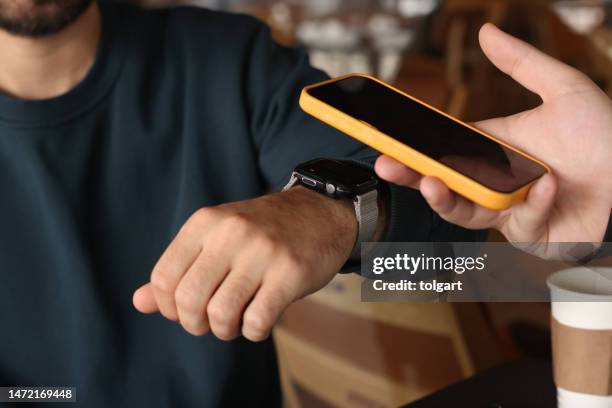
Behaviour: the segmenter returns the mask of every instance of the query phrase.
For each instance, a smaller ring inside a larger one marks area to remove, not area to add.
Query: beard
[[[95,0],[0,0],[0,28],[11,34],[26,37],[41,37],[54,34],[62,30],[76,20],[89,6]]]

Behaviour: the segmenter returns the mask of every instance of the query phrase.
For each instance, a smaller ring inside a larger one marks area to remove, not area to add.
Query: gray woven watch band
[[[359,232],[358,237],[351,253],[350,260],[361,260],[361,243],[372,241],[375,234],[378,221],[379,212],[378,207],[378,192],[376,189],[362,195],[358,196],[354,199],[354,203]]]

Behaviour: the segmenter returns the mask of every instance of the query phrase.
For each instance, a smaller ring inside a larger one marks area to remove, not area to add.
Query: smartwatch
[[[316,159],[296,166],[289,182],[283,192],[297,185],[303,186],[333,199],[349,199],[353,201],[358,225],[358,235],[349,260],[360,260],[360,243],[372,241],[376,230],[379,215],[378,202],[378,180],[371,171],[354,162],[326,159]]]

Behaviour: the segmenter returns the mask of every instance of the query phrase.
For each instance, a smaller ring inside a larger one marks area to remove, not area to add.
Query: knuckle
[[[252,228],[252,221],[246,214],[242,213],[235,213],[226,217],[223,223],[223,227],[225,231],[231,234],[236,234],[241,235],[246,234],[250,232]]]
[[[307,274],[307,269],[305,261],[302,255],[294,253],[288,252],[281,256],[280,261],[280,265],[279,270],[283,271],[287,278],[284,282],[291,284],[298,284],[303,281]]]
[[[155,269],[151,275],[151,283],[154,288],[162,292],[172,292],[174,283],[170,277],[160,269]]]
[[[204,207],[195,211],[189,218],[182,227],[181,230],[182,231],[189,236],[199,234],[203,226],[210,222],[216,215],[216,209],[212,207]]]
[[[200,275],[200,284],[203,284],[211,265],[220,257],[224,250],[232,242],[233,236],[221,234],[219,230],[215,229],[211,234],[202,240],[202,247],[201,252],[204,256],[198,267],[198,271]]]
[[[225,341],[229,341],[233,340],[238,337],[238,333],[236,330],[222,329],[214,329],[213,332],[218,339]]]
[[[211,303],[208,308],[208,316],[211,328],[212,331],[217,338],[227,341],[231,340],[237,337],[239,333],[238,330],[238,319],[224,307],[222,303]]]
[[[244,329],[242,335],[247,339],[253,342],[261,342],[265,340],[269,337],[270,333],[270,331],[262,332],[255,332]]]
[[[282,312],[285,308],[290,302],[293,297],[293,291],[288,285],[278,284],[273,292],[270,293],[266,299],[264,299],[264,305],[266,306],[266,310],[273,310],[279,313],[279,317]],[[275,317],[271,315],[269,317],[269,321],[272,321]],[[273,321],[269,324],[272,325]]]
[[[286,264],[286,268],[291,271],[293,271],[297,274],[301,274],[304,271],[305,267],[305,263],[301,256],[299,255],[290,254],[287,258],[285,262]]]
[[[237,309],[243,304],[247,302],[251,294],[250,287],[254,285],[251,278],[247,277],[242,277],[240,281],[231,286],[231,291],[228,291],[228,297],[226,303],[226,310],[232,311]]]
[[[189,220],[188,223],[198,223],[202,221],[210,219],[214,211],[212,208],[208,207],[203,207],[194,212],[193,214]]]
[[[161,315],[168,320],[173,321],[178,321],[178,315],[173,311],[164,310],[160,311]]]
[[[258,248],[260,253],[265,254],[276,254],[282,252],[282,243],[278,241],[277,237],[267,233],[263,231],[259,231],[254,239],[254,243]]]
[[[182,310],[183,312],[193,314],[204,311],[200,309],[197,295],[191,289],[184,286],[179,286],[175,294],[175,302],[178,308]]]
[[[270,320],[268,316],[264,316],[260,313],[254,312],[256,313],[249,313],[244,317],[243,330],[247,338],[251,339],[255,338],[259,339],[263,337],[270,331],[271,327]]]
[[[190,334],[197,337],[202,336],[208,333],[208,328],[205,324],[183,323],[183,328]]]
[[[278,296],[287,296],[288,293],[295,292],[308,285],[308,274],[305,270],[299,269],[293,269],[286,272],[286,277],[283,284],[279,286],[279,291]]]
[[[209,218],[209,209],[205,208],[200,208],[191,215],[183,225],[181,228],[181,232],[192,233],[197,231],[204,221]]]
[[[196,337],[200,337],[205,335],[208,331],[206,329],[202,328],[195,328],[191,329],[185,328],[185,332],[186,331],[191,335]]]
[[[249,216],[240,212],[230,214],[227,218],[228,225],[237,229],[247,229],[250,227],[251,221]]]
[[[286,269],[293,270],[302,270],[306,262],[304,255],[298,251],[287,250],[283,256],[282,260]]]
[[[279,242],[277,238],[271,236],[264,230],[258,228],[254,228],[241,238],[244,240],[244,251],[240,257],[241,261],[245,263],[251,263],[254,255],[260,260],[265,260],[271,262],[279,257],[284,252],[284,246],[282,242]],[[248,275],[246,277],[248,280]]]
[[[222,328],[230,325],[232,319],[230,315],[224,305],[224,304],[219,301],[212,300],[209,304],[206,310],[210,323]]]

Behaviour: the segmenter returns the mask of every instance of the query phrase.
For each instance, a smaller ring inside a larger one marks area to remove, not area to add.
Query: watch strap
[[[298,184],[299,180],[296,173],[294,171],[291,176],[289,181],[282,190],[283,192],[288,190]]]
[[[379,214],[378,203],[378,192],[376,189],[358,196],[354,199],[355,212],[358,223],[358,236],[352,251],[350,258],[350,260],[361,260],[361,244],[373,240],[377,227]]]

